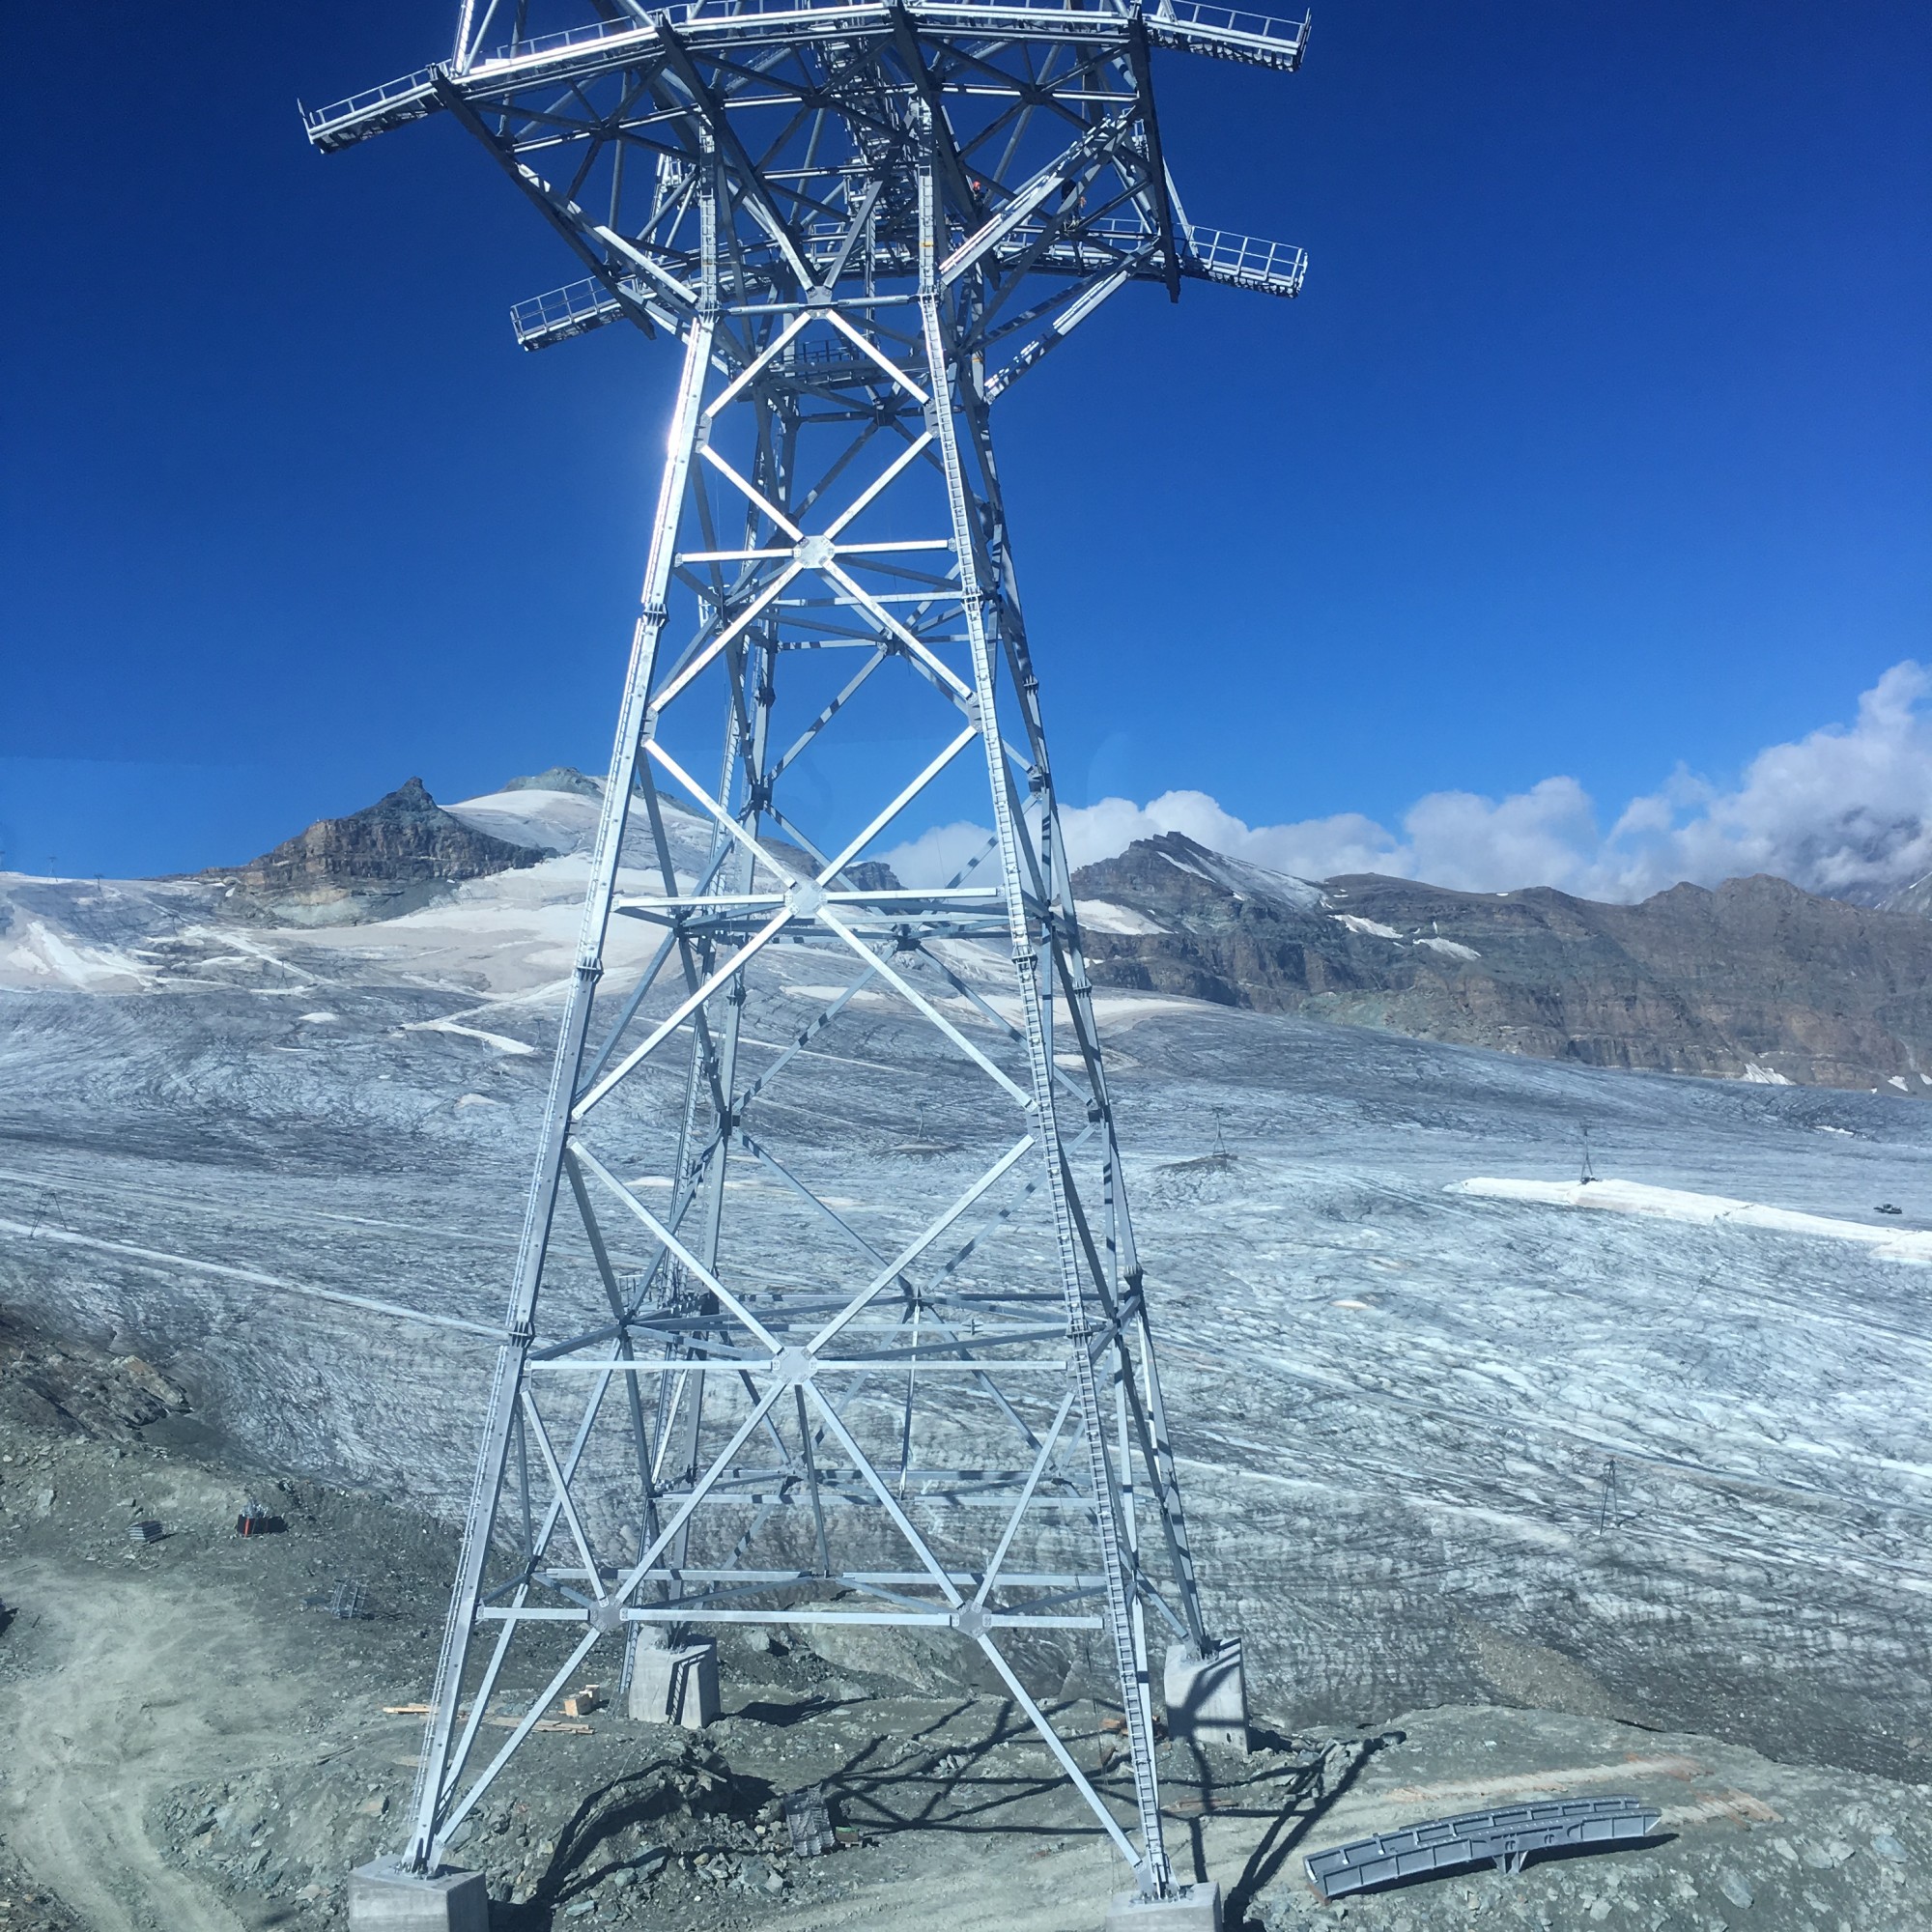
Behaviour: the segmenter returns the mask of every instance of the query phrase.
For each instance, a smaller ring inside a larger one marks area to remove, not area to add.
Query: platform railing
[[[1293,68],[1301,60],[1310,22],[1213,4],[1211,0],[1159,0],[1152,8],[1136,10],[1116,0],[1082,5],[1073,0],[909,0],[914,20],[947,30],[1011,29],[1031,18],[1061,27],[1072,14],[1125,22],[1139,10],[1157,42]],[[886,20],[887,9],[876,0],[674,0],[672,5],[653,11],[645,23],[623,17],[502,45],[472,64],[464,80],[499,83],[519,69],[542,67],[557,58],[611,43],[649,42],[659,21],[682,30],[738,20],[849,16],[855,23]],[[440,63],[302,114],[313,145],[327,150],[437,110],[436,77],[451,70]]]
[[[1151,26],[1174,26],[1267,42],[1285,50],[1299,50],[1306,39],[1311,21],[1215,4],[1210,0],[1161,0],[1142,10]],[[670,6],[650,10],[649,18],[680,28],[698,22],[813,13],[872,11],[867,0],[673,0]],[[536,58],[639,33],[640,23],[628,17],[587,23],[576,28],[509,43],[492,51],[478,66]],[[1136,9],[1121,0],[967,0],[957,11],[1055,14],[1072,12],[1127,19]],[[915,16],[925,11],[914,0]],[[950,11],[943,0],[933,11]]]
[[[1221,230],[1195,226],[1185,230],[1185,239],[1204,272],[1211,279],[1286,296],[1298,294],[1306,272],[1306,253],[1298,246]]]
[[[359,125],[372,120],[384,128],[435,111],[438,104],[433,88],[438,68],[427,68],[316,109],[302,109],[303,126],[313,145],[325,150],[360,137],[362,133],[376,129]],[[383,114],[382,109],[409,106],[413,112]]]
[[[514,303],[511,312],[512,327],[520,347],[541,347],[613,320],[620,311],[621,305],[602,281],[589,277]],[[626,283],[627,288],[641,301],[648,293],[639,285]]]

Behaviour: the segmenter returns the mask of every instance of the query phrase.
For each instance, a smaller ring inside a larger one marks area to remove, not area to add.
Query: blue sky
[[[1128,291],[1005,404],[1003,455],[1063,790],[1070,805],[1198,788],[1250,827],[1356,814],[1384,827],[1444,790],[1501,798],[1567,778],[1607,821],[1683,768],[1731,797],[1759,751],[1842,721],[1900,660],[1932,657],[1932,404],[1923,319],[1932,307],[1932,13],[1920,6],[1331,4],[1295,77],[1167,57],[1157,68],[1167,151],[1194,218],[1306,244],[1307,292],[1293,304],[1214,289]],[[9,25],[16,162],[31,179],[10,201],[0,678],[0,865],[123,875],[235,861],[417,774],[450,799],[554,761],[603,763],[668,393],[669,351],[614,329],[533,357],[511,347],[506,305],[575,272],[560,246],[454,126],[436,121],[324,160],[301,138],[295,99],[328,99],[441,53],[451,10],[398,1],[293,9],[40,9]]]

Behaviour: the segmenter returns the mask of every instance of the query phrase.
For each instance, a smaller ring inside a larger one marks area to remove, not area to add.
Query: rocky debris
[[[642,1731],[614,1720],[593,1760],[524,1757],[515,1776],[450,1834],[451,1861],[485,1873],[493,1898],[512,1907],[536,1908],[559,1921],[649,1913],[651,1923],[689,1923],[674,1901],[779,1896],[792,1882],[793,1860],[779,1801],[764,1780],[735,1773],[724,1753],[704,1739]],[[394,1843],[406,1792],[394,1773],[412,1766],[382,1751],[416,1732],[412,1723],[362,1744],[375,1746],[302,1767],[259,1768],[175,1790],[152,1820],[172,1862],[230,1893],[291,1902],[333,1920],[343,1873],[350,1864]]]
[[[1415,1036],[1600,1066],[1892,1092],[1931,1098],[1932,998],[1932,921],[1818,897],[1768,875],[1729,881],[1713,891],[1683,884],[1634,906],[1595,903],[1545,888],[1484,895],[1374,875],[1340,876],[1316,885],[1232,862],[1177,834],[1162,835],[1075,874],[1089,966],[1095,983],[1180,994],[1261,1011],[1297,1012]]]
[[[438,806],[417,777],[355,814],[321,821],[246,865],[206,873],[228,888],[222,909],[231,916],[307,924],[348,923],[412,911],[446,895],[455,883],[539,864],[545,853],[469,827]]]
[[[4,1844],[0,1842],[0,1926],[7,1932],[85,1932],[80,1920],[39,1880],[30,1876]]]
[[[186,1392],[135,1354],[116,1357],[72,1343],[62,1347],[29,1341],[18,1332],[0,1323],[0,1416],[14,1423],[48,1431],[83,1435],[106,1441],[129,1442],[138,1439],[143,1430],[169,1416],[185,1413],[190,1406]]]

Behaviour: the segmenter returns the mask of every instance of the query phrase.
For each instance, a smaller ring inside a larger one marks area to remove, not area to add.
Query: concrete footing
[[[410,1872],[399,1858],[385,1857],[354,1869],[349,1877],[348,1912],[350,1932],[488,1932],[490,1912],[485,1879],[481,1873],[444,1869],[432,1876]]]
[[[1217,1883],[1208,1882],[1177,1888],[1177,1895],[1169,1899],[1151,1899],[1137,1891],[1115,1894],[1104,1921],[1104,1932],[1222,1932],[1223,1923],[1221,1891]]]
[[[1238,1637],[1211,1647],[1205,1657],[1197,1657],[1186,1644],[1174,1644],[1166,1650],[1163,1678],[1167,1731],[1173,1739],[1229,1746],[1244,1752],[1249,1748],[1249,1723],[1241,1645]]]
[[[633,1720],[699,1729],[717,1719],[720,1710],[717,1644],[706,1641],[675,1648],[658,1648],[640,1643],[634,1649],[627,1713]]]

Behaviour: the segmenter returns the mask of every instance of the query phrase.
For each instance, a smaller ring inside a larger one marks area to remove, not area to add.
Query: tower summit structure
[[[580,259],[582,278],[514,308],[516,338],[530,350],[621,321],[682,351],[640,600],[499,1350],[475,1391],[482,1438],[404,1852],[366,1882],[452,1924],[442,1848],[601,1645],[639,1717],[703,1719],[722,1624],[897,1628],[965,1649],[1020,1706],[1133,1875],[1122,1912],[1208,1923],[1207,1889],[1177,1886],[1161,1832],[1149,1655],[1161,1647],[1171,1727],[1244,1739],[1238,1649],[1204,1620],[1168,1433],[1149,1302],[1086,971],[992,437],[994,407],[1018,379],[1127,283],[1206,280],[1289,298],[1302,285],[1301,251],[1192,223],[1163,156],[1150,70],[1156,47],[1293,71],[1308,25],[1188,0],[687,0],[661,10],[627,0],[465,0],[449,60],[304,117],[324,152],[440,112],[471,133]],[[1055,1724],[1068,1666],[1118,1685],[1126,1748],[1110,1777],[1085,1770]],[[989,825],[983,845],[946,872],[901,881],[876,855],[939,815]],[[612,919],[640,922],[651,941],[615,971]],[[485,1712],[513,1690],[520,1722],[485,1731]]]

